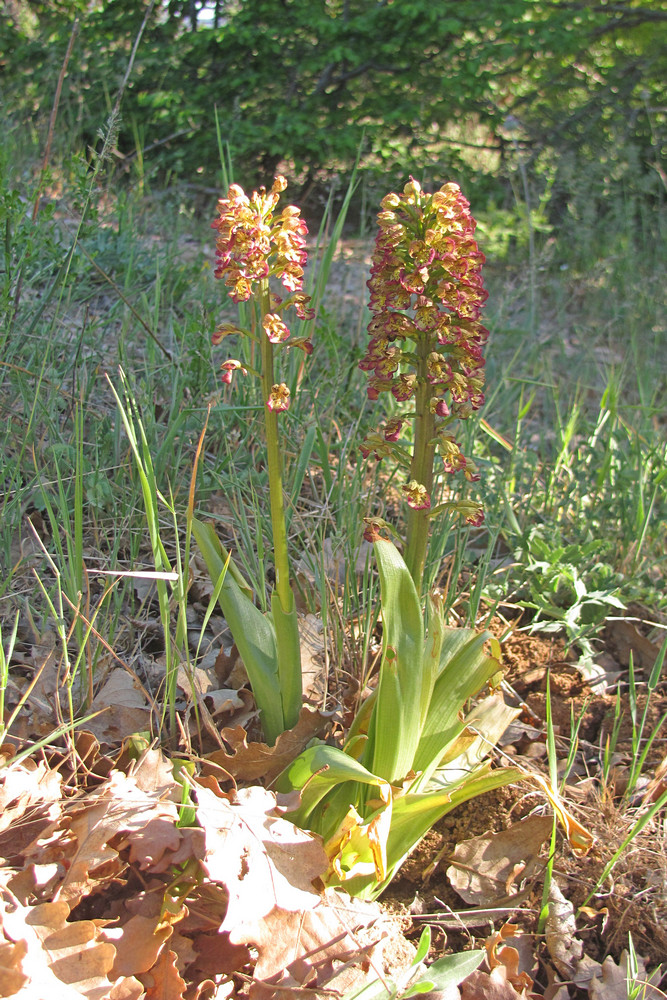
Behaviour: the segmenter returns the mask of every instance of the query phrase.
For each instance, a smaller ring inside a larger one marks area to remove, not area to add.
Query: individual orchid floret
[[[450,410],[443,398],[433,397],[430,401],[429,406],[432,413],[441,417],[446,417],[450,416]]]
[[[233,371],[239,371],[244,375],[248,374],[247,370],[237,359],[231,359],[224,362],[220,367],[220,369],[223,373],[221,377],[223,383],[231,384],[232,380]]]
[[[391,443],[389,443],[386,438],[375,432],[367,435],[360,447],[360,451],[365,459],[372,455],[379,460],[394,453],[394,449]]]
[[[394,418],[386,422],[384,430],[384,439],[388,442],[395,442],[399,440],[400,433],[404,422],[402,419]]]
[[[313,345],[311,340],[306,337],[301,338],[292,338],[290,342],[291,347],[300,349],[307,355],[311,355],[313,352]]]
[[[289,338],[290,334],[289,329],[279,316],[272,313],[267,313],[262,320],[262,325],[270,341],[275,344],[280,344]]]
[[[211,338],[211,343],[215,346],[222,342],[224,338],[231,335],[243,333],[243,331],[236,325],[229,323],[225,323],[218,325]]]
[[[289,303],[294,306],[298,318],[305,320],[309,320],[313,319],[315,315],[315,310],[309,304],[311,300],[309,296],[301,292],[295,292],[291,297]]]
[[[285,411],[289,409],[290,401],[290,391],[285,383],[273,384],[266,403],[269,410],[274,411]]]
[[[363,520],[365,527],[363,537],[367,542],[372,543],[384,537],[383,532],[392,532],[391,526],[382,517],[365,517]]]
[[[484,512],[481,504],[471,500],[459,500],[454,506],[457,512],[464,518],[465,522],[475,527],[480,527],[484,522]]]
[[[407,502],[410,507],[415,510],[422,510],[429,509],[431,505],[430,496],[425,486],[413,479],[401,487],[402,490],[406,496]]]

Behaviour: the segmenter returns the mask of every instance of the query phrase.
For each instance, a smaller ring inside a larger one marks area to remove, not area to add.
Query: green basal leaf
[[[423,691],[432,685],[432,678],[421,670],[424,652],[424,631],[420,604],[413,580],[402,558],[393,543],[382,539],[374,543],[380,579],[383,631],[383,650],[376,698],[369,726],[369,743],[361,761],[374,773],[391,782],[401,781],[411,769],[421,730]]]
[[[446,790],[459,784],[477,767],[493,748],[512,721],[520,714],[521,710],[506,705],[501,694],[488,696],[466,716],[464,733],[447,752],[447,760],[442,760],[428,782],[424,779],[425,771],[411,787],[411,791],[432,790]],[[452,753],[457,747],[461,747],[459,753]]]
[[[433,962],[425,971],[421,980],[417,985],[427,986],[428,991],[434,990],[442,991],[458,985],[480,966],[486,953],[483,949],[446,956]],[[404,999],[414,994],[412,988],[403,994]]]
[[[358,761],[339,748],[319,743],[302,752],[278,777],[275,787],[280,792],[301,790],[300,808],[288,814],[290,821],[319,833],[326,838],[331,835],[339,825],[350,805],[359,805],[361,800],[360,789],[364,786],[376,786],[383,801],[389,801],[390,791],[388,783],[370,772]],[[331,791],[341,792],[336,810],[333,802],[327,801],[327,809],[315,813],[316,808]]]
[[[348,892],[363,899],[372,900],[378,897],[385,889],[406,857],[432,826],[450,811],[462,803],[494,789],[523,778],[523,772],[515,768],[490,769],[490,764],[483,764],[457,788],[441,792],[403,795],[394,799],[389,835],[387,841],[387,877],[379,882],[370,877],[357,877],[342,883]]]
[[[445,634],[445,622],[441,602],[429,597],[428,602],[427,629],[428,634],[424,647],[422,663],[423,683],[422,690],[420,730],[423,730],[430,708],[432,696],[436,680],[442,668],[442,647]]]
[[[444,634],[441,648],[440,673],[435,683],[427,717],[415,755],[413,769],[424,774],[424,784],[439,763],[448,747],[464,730],[459,717],[466,702],[481,690],[487,682],[499,669],[498,661],[484,652],[484,644],[490,636],[485,632],[479,634],[471,630],[446,628]]]
[[[273,622],[254,605],[246,590],[241,588],[237,580],[237,574],[233,570],[226,573],[218,598],[218,603],[231,632],[248,675],[259,711],[266,741],[272,744],[285,729],[278,665],[276,634]],[[228,560],[212,526],[193,518],[192,531],[203,556],[213,583],[217,584]]]

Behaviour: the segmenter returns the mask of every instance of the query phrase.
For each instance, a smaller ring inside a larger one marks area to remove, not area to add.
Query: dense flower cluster
[[[426,194],[412,177],[401,194],[390,193],[383,199],[378,217],[379,230],[373,255],[369,286],[372,318],[368,327],[370,341],[359,367],[368,374],[367,394],[371,400],[388,391],[400,403],[412,402],[412,407],[426,406],[433,419],[433,429],[445,473],[461,471],[468,480],[478,479],[473,463],[463,455],[452,433],[445,433],[454,420],[467,417],[484,403],[484,347],[489,333],[479,320],[486,297],[481,271],[484,258],[474,237],[475,223],[466,200],[457,184],[448,183],[432,194]],[[430,506],[429,493],[414,480],[403,487],[409,504],[417,510]],[[385,424],[384,439],[388,444],[398,441],[403,422],[416,414],[407,412]],[[375,434],[365,451],[381,456]]]
[[[215,277],[221,278],[230,289],[230,296],[235,302],[247,301],[252,293],[254,283],[275,274],[290,292],[301,292],[306,259],[305,238],[308,231],[305,221],[300,218],[300,210],[294,206],[286,206],[274,221],[274,210],[287,184],[285,178],[278,175],[269,193],[263,187],[249,198],[239,185],[231,184],[226,197],[218,201],[219,216],[211,225],[217,232]],[[298,295],[294,303],[301,318],[305,318],[304,295]]]
[[[217,231],[215,276],[225,282],[232,300],[238,303],[248,301],[252,296],[263,301],[261,327],[272,344],[283,344],[290,336],[290,331],[281,314],[290,306],[301,320],[312,319],[314,314],[309,305],[310,299],[303,291],[303,277],[307,256],[305,239],[308,229],[296,206],[286,206],[277,217],[274,212],[287,183],[284,177],[278,175],[269,193],[262,187],[249,198],[238,184],[231,184],[225,197],[218,201],[218,216],[211,226]],[[212,336],[215,345],[231,333],[248,333],[232,324],[220,324]],[[285,298],[268,291],[267,281],[273,277],[277,278],[290,294]],[[312,346],[308,338],[295,338],[290,344],[310,354]],[[272,409],[287,409],[288,396],[281,395],[280,401],[271,397],[267,404]],[[232,368],[223,365],[223,381],[230,381]]]

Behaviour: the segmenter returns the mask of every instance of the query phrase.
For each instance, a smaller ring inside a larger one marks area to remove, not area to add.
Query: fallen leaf
[[[55,826],[62,813],[61,796],[62,777],[56,770],[50,769],[44,761],[35,764],[31,759],[20,762],[11,762],[0,771],[0,858],[7,860],[18,856],[36,838]]]
[[[627,1000],[629,994],[628,963],[628,953],[625,949],[621,955],[618,967],[610,955],[603,962],[601,968],[601,975],[592,979],[588,986],[590,1000]],[[642,957],[637,956],[637,975],[633,984],[642,987],[639,994],[642,1000],[664,1000],[665,993],[659,988],[662,977],[662,971],[661,967],[655,970],[651,976],[647,975],[645,962]]]
[[[655,802],[667,791],[667,755],[661,762],[655,770],[653,776],[646,786],[642,793],[641,802],[642,805]]]
[[[286,767],[291,763],[313,738],[323,735],[330,721],[330,716],[322,712],[310,709],[304,706],[301,710],[298,722],[294,728],[281,733],[273,747],[261,742],[247,742],[247,733],[241,726],[223,729],[221,735],[232,751],[218,750],[206,755],[205,759],[221,767],[239,781],[248,782],[262,780],[268,784]]]
[[[62,866],[55,863],[41,865],[31,864],[27,865],[20,871],[8,878],[6,884],[12,893],[25,905],[37,901],[42,901],[52,895],[62,877]]]
[[[16,943],[8,941],[0,942],[0,997],[9,997],[15,995],[29,980],[27,973],[23,972],[23,961],[27,954],[28,948],[26,942],[22,940]]]
[[[113,965],[113,972],[116,977],[127,975],[138,975],[152,969],[164,944],[172,936],[172,927],[161,923],[159,914],[150,917],[136,914],[120,927],[106,927],[103,932],[103,938],[115,947],[115,957]]]
[[[381,916],[376,904],[363,903],[331,888],[312,908],[304,912],[286,912],[276,907],[254,926],[247,922],[234,929],[229,936],[232,942],[250,944],[257,948],[258,956],[250,995],[253,1000],[271,1000],[282,987],[291,997],[295,988],[324,988],[334,977],[337,991],[346,989],[366,978],[365,970],[360,978],[358,967],[344,981],[335,973],[335,963],[352,961],[357,967],[365,952],[373,954],[383,936],[374,926]],[[364,932],[371,932],[370,940]]]
[[[229,897],[228,908],[222,929],[231,931],[247,919],[254,923],[276,906],[287,911],[301,911],[315,906],[319,899],[312,882],[326,871],[328,860],[319,838],[296,827],[277,814],[275,794],[255,786],[239,790],[234,802],[218,796],[195,780],[194,785],[197,801],[197,820],[206,833],[206,849],[203,864],[210,877],[226,887]]]
[[[319,892],[315,885],[329,864],[320,838],[294,826],[279,815],[274,794],[256,786],[240,790],[234,800],[194,781],[198,820],[206,834],[206,850],[203,865],[210,879],[226,888],[229,902],[218,933],[228,936],[228,946],[249,946],[257,950],[255,981],[250,995],[257,1000],[272,997],[278,988],[322,984],[334,973],[333,961],[347,961],[360,955],[357,929],[370,927],[381,916],[378,906],[357,901],[333,890]],[[183,933],[187,933],[188,921],[184,922]],[[239,951],[240,961],[248,953]]]
[[[111,670],[104,685],[95,697],[91,705],[91,711],[101,713],[86,722],[87,728],[99,739],[109,742],[124,738],[128,733],[140,732],[149,728],[151,711],[145,696],[132,676],[125,670],[119,667]]]
[[[139,789],[148,794],[154,794],[161,799],[166,798],[173,802],[179,803],[181,799],[181,784],[175,781],[173,773],[173,762],[158,748],[147,747],[141,754],[138,760],[132,761],[128,771]]]
[[[504,976],[520,995],[524,995],[532,988],[534,980],[525,969],[521,968],[521,956],[519,951],[521,934],[517,937],[518,926],[511,923],[505,923],[500,929],[489,936],[485,943],[488,965],[492,971],[500,967],[504,967]],[[533,963],[533,952],[531,948],[528,954],[528,960]]]
[[[447,870],[447,875],[456,892],[470,905],[503,905],[519,894],[519,889],[513,886],[518,877],[521,885],[542,867],[538,854],[544,842],[551,834],[553,823],[550,817],[530,816],[512,825],[509,829],[494,833],[489,833],[458,843],[451,858],[452,863]]]
[[[617,649],[620,663],[626,668],[629,664],[630,654],[632,651],[634,666],[651,670],[660,652],[660,647],[653,643],[641,633],[633,621],[625,618],[609,619],[606,626]]]
[[[84,996],[88,1000],[106,1000],[115,994],[118,1000],[139,1000],[143,992],[140,983],[132,977],[122,977],[114,982],[108,977],[116,954],[112,944],[101,940],[101,932],[96,922],[91,920],[67,922],[71,909],[66,901],[42,903],[32,907],[25,907],[5,889],[0,907],[4,937],[16,944],[23,943],[25,954],[21,971],[27,975],[27,980],[18,991],[8,995],[24,1000],[34,1000],[38,997],[53,1000],[77,1000]]]
[[[95,873],[102,868],[104,878],[108,878],[119,865],[118,852],[126,845],[131,846],[133,856],[144,865],[157,861],[168,848],[172,847],[180,835],[175,825],[178,818],[178,810],[175,803],[161,799],[158,794],[144,792],[133,777],[113,770],[108,779],[73,809],[69,818],[69,835],[77,840],[71,854],[69,866],[60,888],[60,897],[69,900],[78,899],[89,893],[96,880]],[[122,834],[121,843],[110,847],[110,841]],[[151,831],[149,836],[141,834],[150,824]]]
[[[564,978],[572,981],[579,985],[586,985],[600,970],[600,964],[583,954],[583,944],[577,936],[576,920],[572,903],[565,898],[555,881],[552,881],[549,888],[548,901],[548,913],[545,923],[545,939],[547,948],[556,969]]]
[[[507,980],[506,972],[503,966],[499,966],[488,973],[478,970],[469,975],[459,986],[461,1000],[522,1000],[524,995],[516,991],[514,987]]]
[[[174,952],[164,949],[157,962],[149,972],[141,976],[142,981],[146,989],[144,1000],[182,1000],[186,987],[186,983],[179,974],[176,963],[177,957]]]

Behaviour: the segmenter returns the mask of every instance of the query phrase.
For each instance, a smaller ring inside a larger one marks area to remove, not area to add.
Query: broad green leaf
[[[432,826],[450,811],[462,803],[494,789],[523,778],[523,772],[515,768],[499,768],[491,771],[489,764],[483,764],[457,788],[442,792],[403,795],[394,799],[391,826],[387,843],[387,877],[381,882],[368,877],[361,877],[345,883],[346,891],[365,899],[375,899],[384,891],[405,858]]]
[[[461,746],[460,753],[453,755],[447,754],[446,762],[441,760],[439,766],[431,776],[428,785],[424,779],[428,772],[424,772],[411,787],[411,791],[446,789],[459,784],[476,768],[492,749],[510,724],[519,715],[521,710],[505,704],[501,695],[497,694],[483,699],[465,718],[464,733],[450,749],[455,749],[457,745]]]
[[[248,675],[259,711],[265,737],[271,745],[285,729],[278,668],[278,659],[275,628],[271,620],[256,608],[246,591],[241,589],[233,572],[227,572],[217,600],[229,627]],[[228,560],[223,559],[222,547],[212,526],[193,519],[192,531],[203,556],[213,583],[217,584]]]
[[[498,661],[484,652],[484,644],[488,637],[487,633],[476,633],[472,630],[445,629],[441,650],[441,671],[435,683],[428,715],[414,759],[414,770],[425,774],[424,782],[435,768],[449,745],[462,731],[460,715],[467,700],[477,694],[499,669]]]
[[[368,771],[361,763],[338,748],[319,743],[306,749],[281,773],[276,782],[278,792],[301,790],[301,798],[299,808],[289,814],[290,820],[298,825],[304,825],[326,837],[337,827],[350,804],[359,805],[360,798],[358,789],[362,786],[377,786],[380,797],[385,803],[390,798],[390,787],[387,782]],[[325,815],[314,815],[314,811],[326,795],[340,787],[344,791],[337,811],[329,803]]]
[[[459,985],[464,979],[478,968],[487,953],[483,949],[446,956],[433,962],[425,971],[419,985],[428,985],[428,991],[434,990],[443,991],[453,986]],[[411,989],[403,994],[404,999],[414,994]]]
[[[324,838],[324,846],[331,863],[331,874],[326,880],[336,884],[345,884],[350,872],[362,872],[373,881],[385,878],[387,869],[386,845],[390,827],[392,807],[392,789],[388,783],[374,775],[340,749],[320,743],[307,749],[278,777],[277,790],[301,789],[302,793],[299,808],[287,815],[296,825],[318,832]],[[380,807],[372,809],[367,820],[362,817],[356,807],[365,798],[358,789],[375,785],[377,792],[373,800]]]
[[[422,690],[430,681],[423,678],[424,634],[421,608],[413,580],[396,547],[388,540],[378,540],[374,544],[380,579],[383,632],[383,647],[377,693],[369,727],[369,743],[362,759],[372,772],[393,783],[400,782],[412,768],[414,756],[420,737],[422,713]]]
[[[433,598],[429,598],[428,603],[427,629],[428,635],[424,647],[422,663],[422,683],[420,731],[423,730],[430,708],[432,695],[437,677],[441,671],[442,657],[442,648],[445,632],[444,613],[440,602]]]

